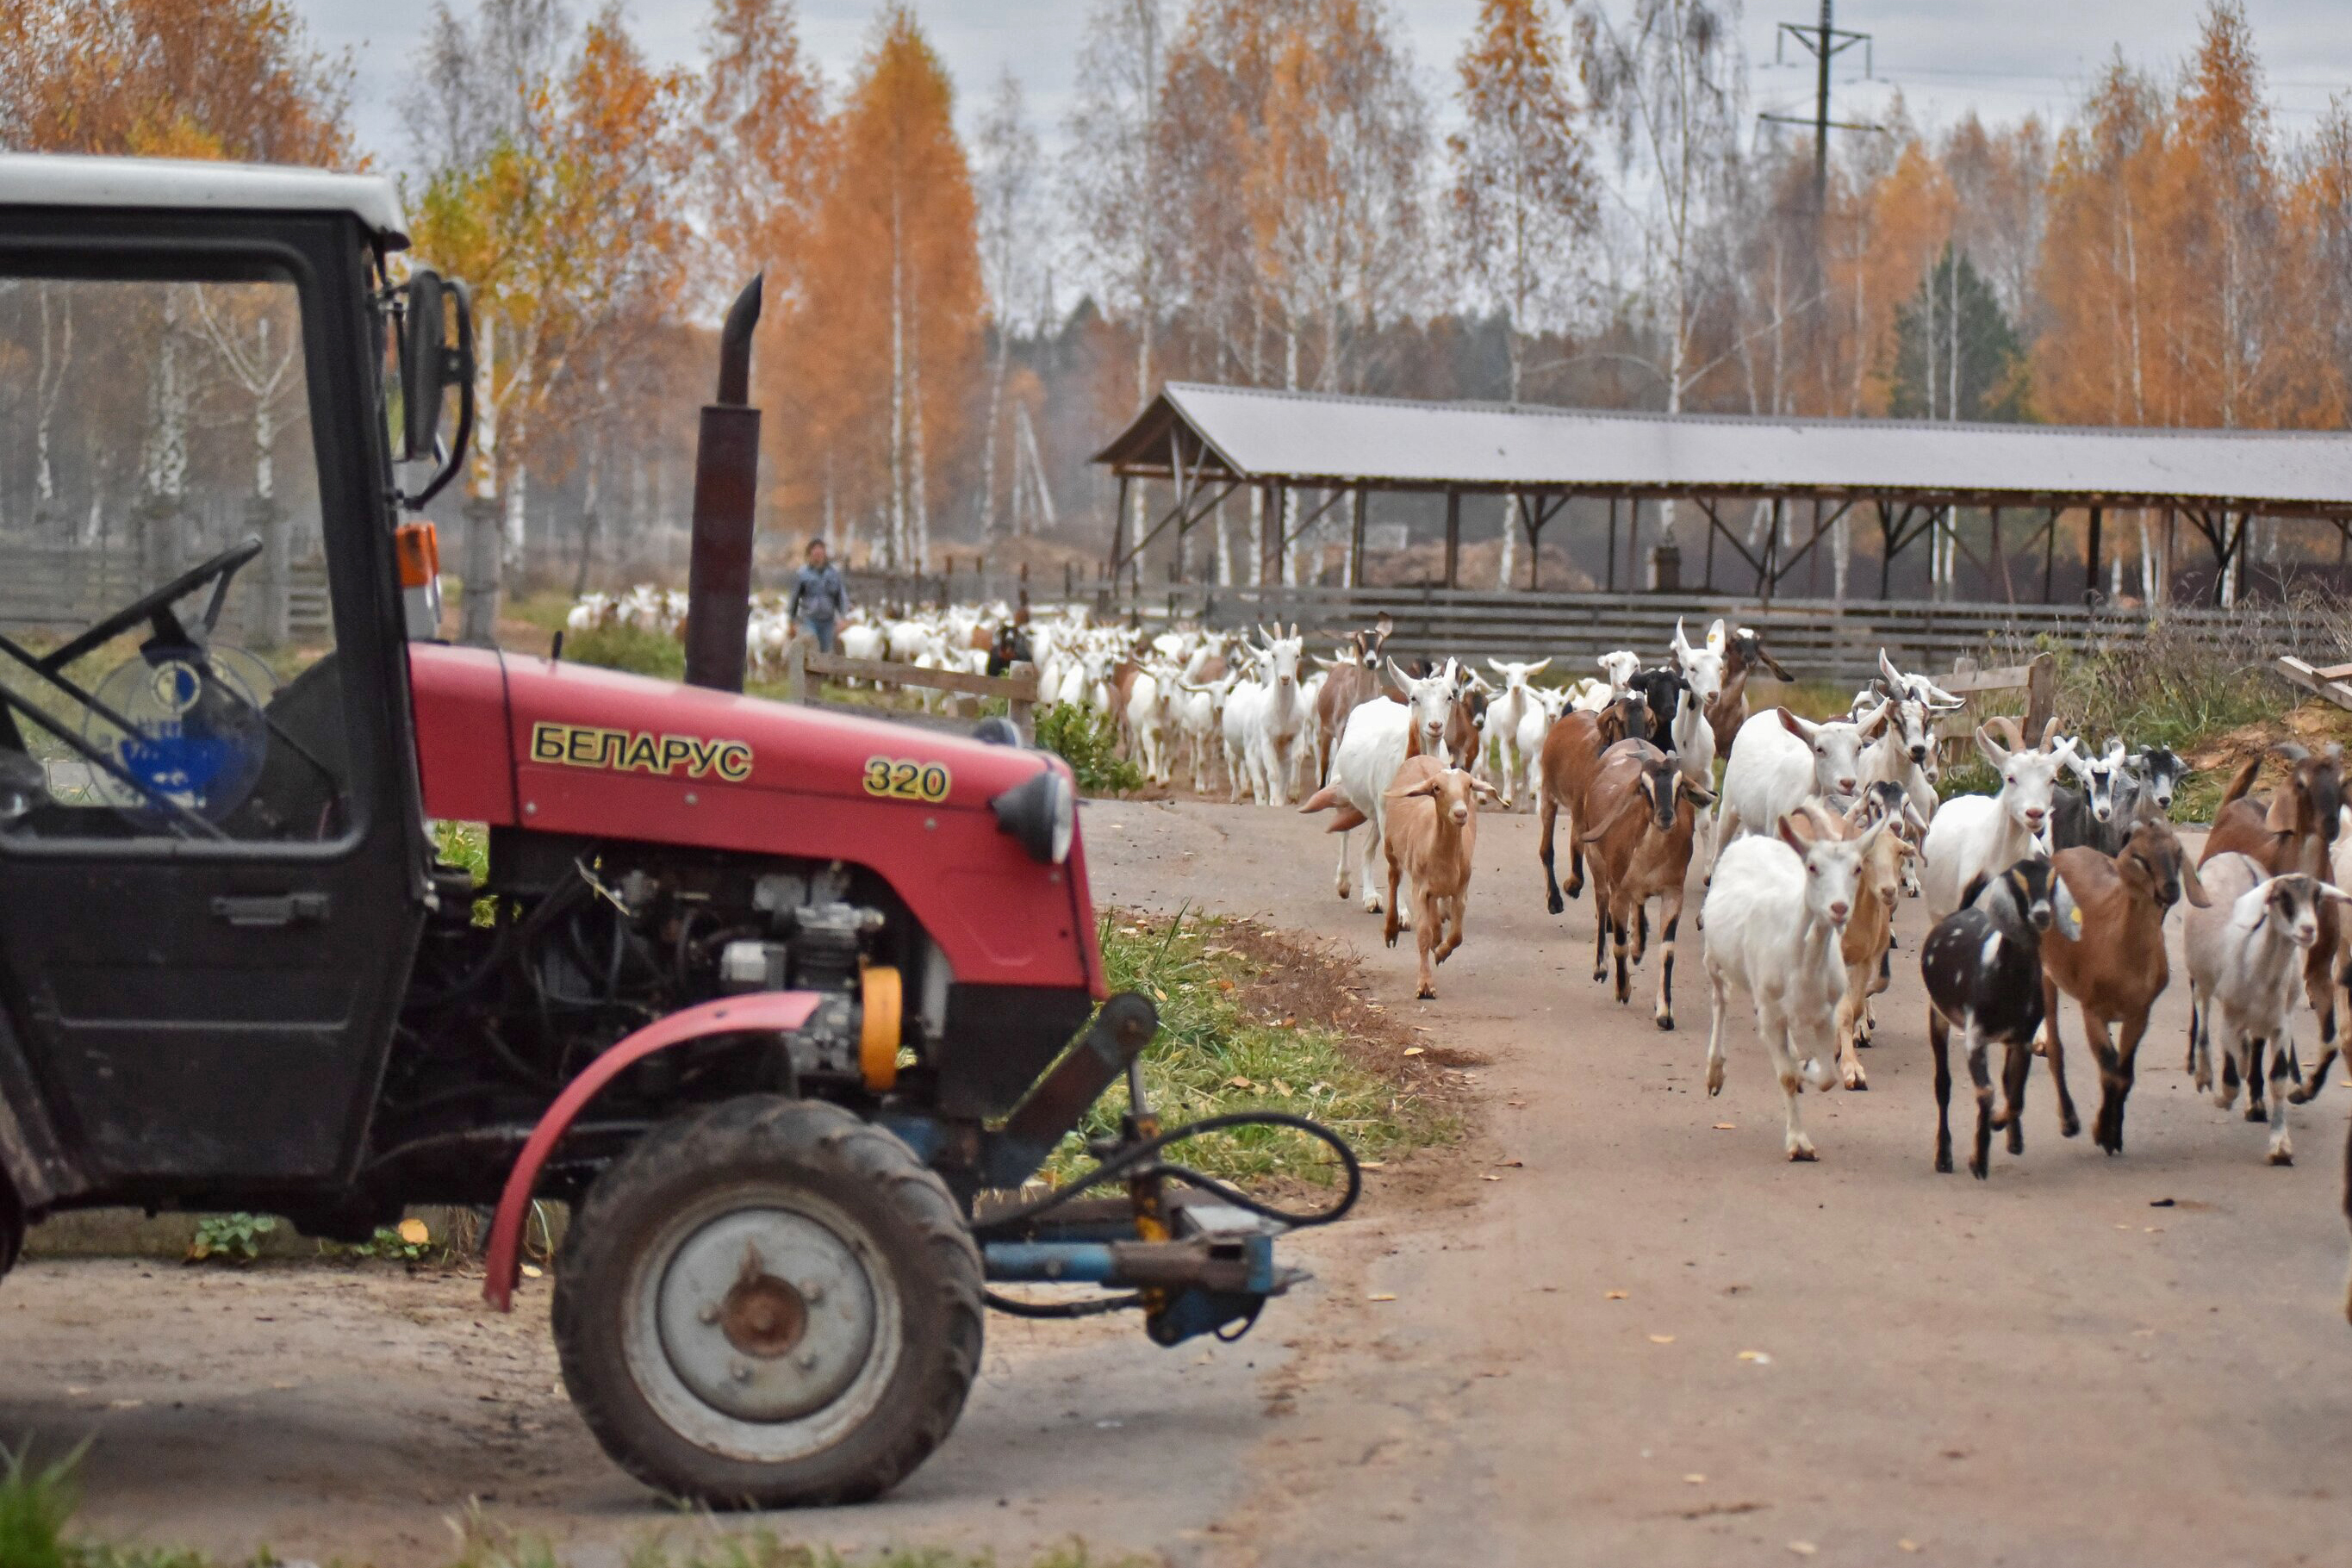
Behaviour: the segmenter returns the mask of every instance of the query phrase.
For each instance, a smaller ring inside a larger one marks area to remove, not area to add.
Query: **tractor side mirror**
[[[402,456],[404,462],[440,458],[439,466],[423,489],[401,498],[410,510],[421,510],[462,469],[474,426],[476,359],[469,291],[462,281],[444,279],[430,268],[415,268],[407,285],[404,323],[400,348],[403,407]],[[455,436],[445,451],[439,441],[441,412],[446,392],[454,389],[458,394],[459,412]]]
[[[446,386],[445,289],[440,276],[431,268],[415,268],[408,283],[404,341],[401,346],[404,416],[403,461],[415,461],[433,457]]]

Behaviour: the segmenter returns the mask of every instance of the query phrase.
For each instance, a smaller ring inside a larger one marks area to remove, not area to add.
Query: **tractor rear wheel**
[[[979,1253],[947,1188],[900,1140],[830,1104],[762,1096],[740,1099],[650,1132],[595,1181],[573,1219],[558,1258],[551,1321],[564,1380],[572,1400],[608,1455],[635,1477],[666,1494],[715,1507],[780,1507],[862,1501],[892,1488],[938,1447],[956,1421],[978,1367],[983,1333]]]

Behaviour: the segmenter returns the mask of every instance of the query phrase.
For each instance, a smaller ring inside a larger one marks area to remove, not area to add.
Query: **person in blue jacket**
[[[788,609],[789,616],[814,639],[820,650],[830,654],[835,648],[837,621],[850,607],[841,571],[829,563],[826,544],[822,538],[814,538],[807,545],[805,564],[796,572]]]

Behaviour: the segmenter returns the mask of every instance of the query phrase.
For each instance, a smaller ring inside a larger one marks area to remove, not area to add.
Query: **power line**
[[[1836,28],[1832,24],[1832,0],[1821,0],[1819,21],[1816,26],[1783,22],[1776,31],[1776,63],[1781,62],[1786,41],[1792,37],[1813,56],[1816,67],[1815,112],[1811,121],[1767,112],[1759,116],[1760,121],[1801,125],[1810,123],[1815,131],[1814,189],[1816,212],[1826,214],[1827,137],[1831,129],[1879,132],[1882,126],[1831,120],[1832,60],[1858,43],[1865,47],[1865,75],[1871,75],[1872,35]]]

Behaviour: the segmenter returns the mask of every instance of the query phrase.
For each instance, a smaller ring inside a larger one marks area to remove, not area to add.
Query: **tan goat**
[[[1885,960],[1892,943],[1894,909],[1899,898],[1906,864],[1919,858],[1916,847],[1901,832],[1899,821],[1877,836],[1861,862],[1853,910],[1839,939],[1845,983],[1835,1011],[1834,1030],[1842,1083],[1847,1089],[1864,1090],[1869,1086],[1856,1049],[1864,1038],[1870,999],[1888,989]],[[1841,816],[1812,801],[1802,807],[1827,837],[1861,838],[1877,820],[1867,796],[1849,814]]]
[[[1434,998],[1433,963],[1443,963],[1461,943],[1475,840],[1477,803],[1481,797],[1500,801],[1495,788],[1461,769],[1444,766],[1428,755],[1412,755],[1400,766],[1386,794],[1387,807],[1383,840],[1389,885],[1383,939],[1393,948],[1401,932],[1399,883],[1405,882],[1413,900],[1412,922],[1418,954],[1418,997]]]

